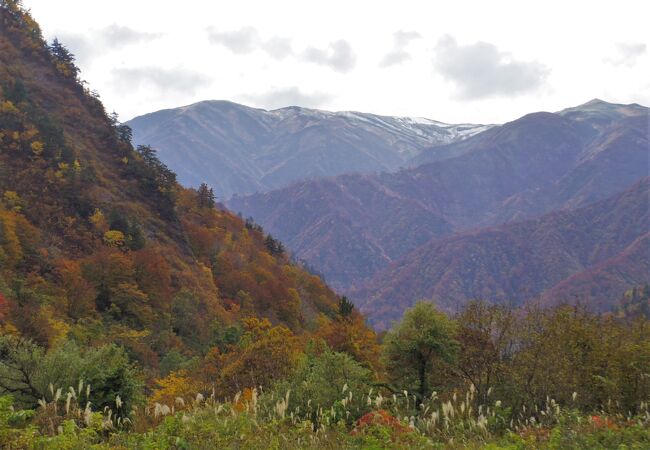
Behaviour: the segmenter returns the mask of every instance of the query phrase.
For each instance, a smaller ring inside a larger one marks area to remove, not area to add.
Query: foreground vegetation
[[[278,399],[266,394],[257,397],[255,391],[246,391],[251,393],[245,400],[240,396],[230,402],[217,402],[210,398],[204,400],[199,396],[181,411],[173,411],[163,407],[144,412],[137,420],[149,424],[147,429],[138,430],[138,424],[118,425],[106,414],[77,411],[74,406],[57,415],[54,404],[45,405],[30,421],[29,414],[8,410],[6,398],[0,404],[0,423],[3,448],[40,448],[63,449],[83,448],[112,449],[194,449],[207,448],[331,449],[354,448],[388,449],[443,448],[544,449],[648,448],[650,437],[647,415],[631,417],[603,415],[583,416],[574,409],[563,410],[551,400],[547,408],[508,429],[502,427],[506,418],[498,401],[478,414],[468,410],[466,405],[472,401],[471,391],[463,400],[444,402],[436,399],[426,402],[427,413],[413,414],[407,395],[386,399],[378,395],[364,395],[363,399],[374,404],[380,403],[382,408],[362,416],[350,427],[344,418],[337,419],[334,411],[320,412],[316,417],[324,422],[317,427],[295,410],[288,411],[286,398]],[[33,423],[59,422],[56,433],[42,435]],[[348,414],[344,400],[350,396],[342,393],[340,414]]]
[[[244,333],[226,354],[237,354],[254,342],[267,342],[256,359],[277,364],[269,372],[247,361],[226,376],[217,361],[206,376],[204,363],[196,361],[148,385],[120,347],[113,345],[83,351],[70,340],[46,351],[26,340],[3,336],[0,348],[0,382],[6,394],[0,401],[0,445],[4,448],[151,448],[162,449],[227,448],[474,448],[539,449],[648,448],[650,444],[650,323],[645,317],[627,318],[594,315],[579,307],[516,310],[471,301],[462,312],[452,317],[442,314],[431,303],[420,303],[406,313],[404,319],[384,337],[379,357],[371,364],[344,352],[331,350],[322,338],[296,344],[292,354],[284,353],[286,334],[271,342],[258,328],[256,337]],[[275,327],[251,321],[269,332]],[[47,379],[62,381],[60,385],[48,384]],[[352,306],[341,301],[342,312]],[[33,396],[21,395],[34,388]],[[339,322],[351,320],[342,314]]]

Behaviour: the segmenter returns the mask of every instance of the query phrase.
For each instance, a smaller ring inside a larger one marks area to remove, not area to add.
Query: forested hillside
[[[175,174],[159,160],[154,149],[147,146],[132,147],[130,129],[106,113],[97,96],[83,87],[72,55],[57,40],[48,46],[42,39],[38,25],[11,2],[1,10],[0,59],[0,283],[2,330],[7,335],[27,337],[46,350],[67,340],[91,348],[113,343],[123,346],[131,359],[140,363],[150,378],[179,369],[191,361],[200,361],[217,348],[233,364],[240,364],[246,350],[233,347],[241,336],[258,326],[279,332],[298,342],[337,319],[339,298],[317,277],[291,263],[281,244],[252,223],[244,221],[216,205],[210,189],[188,190],[177,184]],[[368,336],[372,344],[372,335],[355,311],[355,332]],[[29,394],[38,399],[38,387],[32,387]],[[242,322],[251,317],[259,322]]]
[[[650,159],[648,136],[648,109],[638,105],[618,105],[595,101],[558,113],[535,112],[457,143],[432,149],[435,161],[402,171],[372,175],[355,174],[301,182],[280,190],[232,199],[228,204],[233,210],[252,217],[288,245],[297,255],[319,271],[332,286],[345,291],[374,275],[434,239],[445,239],[457,233],[535,218],[554,211],[579,208],[624,191],[647,175]],[[394,288],[415,301],[419,293],[409,290],[428,281],[423,278],[413,285],[405,284]],[[491,296],[502,287],[496,284],[485,293]],[[471,272],[483,270],[476,265]],[[475,292],[481,289],[477,283]]]
[[[458,234],[450,237],[429,242],[382,271],[355,292],[355,297],[375,325],[387,328],[393,320],[399,319],[403,310],[413,305],[417,299],[435,299],[438,305],[453,312],[469,299],[480,298],[490,302],[517,305],[541,297],[546,305],[579,302],[599,312],[611,311],[616,305],[616,299],[629,288],[650,281],[650,179],[646,177],[624,192],[582,208],[551,213],[536,219]]]

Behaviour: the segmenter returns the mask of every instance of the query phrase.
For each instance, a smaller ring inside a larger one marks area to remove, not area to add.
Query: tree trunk
[[[425,397],[426,397],[428,388],[426,378],[426,369],[427,361],[422,357],[420,357],[419,365],[418,369],[419,383],[418,395],[416,399],[416,406],[418,411]]]

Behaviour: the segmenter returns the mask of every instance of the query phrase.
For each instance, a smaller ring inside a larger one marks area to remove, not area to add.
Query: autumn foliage
[[[360,316],[342,330],[345,342],[336,343],[338,297],[318,278],[292,262],[279,241],[215,204],[213,191],[205,184],[198,190],[184,189],[150,146],[132,147],[130,128],[105,111],[96,93],[90,92],[80,80],[73,56],[58,39],[47,45],[36,22],[16,2],[7,1],[0,10],[0,199],[0,317],[3,331],[33,339],[46,348],[70,339],[92,347],[112,341],[126,348],[131,358],[143,366],[144,374],[160,397],[170,396],[176,380],[191,377],[184,385],[208,388],[212,382],[223,395],[269,383],[287,372],[317,328],[331,323],[333,328],[321,336],[340,349],[349,348],[362,360],[375,338]]]

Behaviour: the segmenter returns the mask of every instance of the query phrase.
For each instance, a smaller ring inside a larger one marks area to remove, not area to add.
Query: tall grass
[[[102,411],[94,411],[88,399],[92,388],[82,382],[66,391],[50,387],[50,401],[42,400],[32,422],[38,429],[43,449],[64,438],[87,439],[95,445],[135,448],[214,448],[240,443],[242,448],[316,448],[432,448],[436,446],[475,448],[509,439],[520,440],[524,448],[557,448],[551,445],[559,433],[587,434],[594,433],[625,434],[631,428],[650,444],[650,413],[647,400],[641,401],[636,415],[618,409],[613,401],[601,410],[587,414],[579,412],[572,403],[561,405],[550,397],[541,405],[520,405],[516,411],[499,399],[491,399],[491,391],[486,403],[478,403],[474,386],[442,395],[435,393],[421,402],[416,402],[416,396],[406,391],[392,394],[371,389],[367,392],[352,392],[345,385],[333,407],[325,408],[309,400],[306,407],[288,391],[281,395],[256,389],[248,389],[228,399],[217,399],[214,394],[197,393],[193,398],[176,398],[172,405],[158,403],[134,409],[127,420],[117,413],[122,405],[119,396],[115,397],[114,408],[107,407]],[[364,408],[352,400],[361,397]]]

